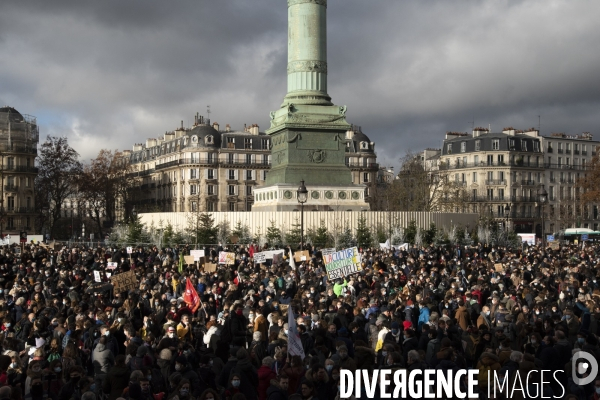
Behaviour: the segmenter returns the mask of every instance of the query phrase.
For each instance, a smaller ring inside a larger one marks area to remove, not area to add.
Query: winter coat
[[[273,379],[276,378],[276,373],[268,366],[263,365],[257,370],[258,380],[258,400],[267,400],[267,391]],[[287,398],[287,394],[285,392],[286,396]]]
[[[463,331],[466,331],[470,322],[470,318],[469,313],[466,308],[465,306],[460,306],[456,311],[455,317],[457,321],[457,323]]]
[[[270,385],[267,390],[266,395],[266,399],[269,400],[288,400],[288,393],[280,387],[277,381],[275,380],[271,380]]]
[[[114,366],[109,370],[107,375],[105,378],[103,386],[103,392],[109,395],[108,400],[115,400],[122,396],[123,390],[129,386],[130,371],[127,366]]]
[[[95,375],[104,374],[108,374],[109,370],[114,364],[114,356],[112,352],[103,344],[99,343],[94,350],[92,356],[94,371]]]
[[[257,394],[258,384],[259,384],[257,371],[251,363],[249,358],[239,360],[234,369],[234,373],[238,373],[242,375],[241,378],[241,382],[239,388],[241,393],[245,395],[247,400],[257,400]]]

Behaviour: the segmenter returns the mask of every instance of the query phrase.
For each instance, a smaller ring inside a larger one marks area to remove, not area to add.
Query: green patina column
[[[304,179],[307,185],[352,185],[351,172],[345,164],[346,131],[351,128],[346,119],[346,106],[334,106],[327,92],[327,47],[326,20],[327,0],[288,0],[288,41],[287,94],[280,109],[271,113],[271,125],[267,133],[272,136],[272,167],[267,176],[267,186],[286,183],[295,184]]]

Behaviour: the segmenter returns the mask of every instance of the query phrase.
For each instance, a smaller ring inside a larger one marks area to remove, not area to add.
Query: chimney
[[[225,130],[226,132],[230,132],[230,124],[226,124]]]
[[[181,124],[180,128],[183,130],[184,126],[184,122],[185,121],[181,120]]]
[[[198,124],[198,117],[199,116],[195,115],[194,126],[197,126]]]
[[[244,124],[244,132],[248,132],[247,126],[248,125]]]
[[[212,126],[214,127],[212,128],[218,131],[219,131],[219,126],[218,122],[214,122]]]
[[[257,124],[252,124],[251,128],[250,129],[250,133],[253,135],[259,135],[259,125]]]

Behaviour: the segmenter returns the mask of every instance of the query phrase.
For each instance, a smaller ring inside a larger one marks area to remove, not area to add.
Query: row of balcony
[[[17,165],[6,165],[4,166],[0,166],[0,170],[7,172],[17,172],[34,173],[38,173],[38,169],[37,167],[33,167]]]
[[[565,154],[569,155],[569,154],[586,156],[588,154],[587,150],[572,150],[572,153],[570,149],[568,151],[564,149],[557,149],[556,152],[558,154]],[[554,153],[554,148],[550,147],[551,148],[547,148],[547,153]],[[595,156],[596,155],[596,151],[592,151],[590,155]]]
[[[584,171],[590,169],[590,165],[570,165],[554,163],[536,163],[516,162],[509,163],[503,162],[490,162],[482,161],[478,163],[468,162],[441,163],[439,166],[439,170],[449,170],[460,169],[475,168],[498,167],[507,167],[530,168],[552,169],[573,170],[579,170]]]
[[[181,159],[159,164],[155,166],[155,170],[159,170],[168,168],[176,166],[187,165],[204,165],[215,166],[219,165],[228,166],[226,165],[244,166],[260,168],[270,167],[271,163],[267,161],[257,162],[249,162],[246,160],[220,160],[213,158],[200,158],[196,159]]]

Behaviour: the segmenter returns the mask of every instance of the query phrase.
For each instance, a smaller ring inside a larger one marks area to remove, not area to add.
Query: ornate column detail
[[[288,0],[288,7],[298,4],[309,3],[311,3],[319,5],[327,6],[327,0]]]
[[[287,73],[290,74],[296,72],[318,72],[322,73],[327,74],[327,62],[323,61],[293,61],[287,64]]]

